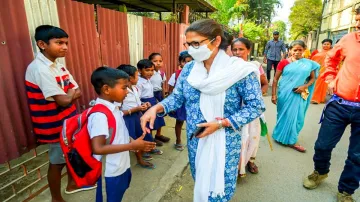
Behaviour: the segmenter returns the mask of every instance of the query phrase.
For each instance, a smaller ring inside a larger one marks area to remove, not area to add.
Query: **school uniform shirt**
[[[128,88],[128,93],[121,106],[121,109],[124,110],[129,110],[133,108],[137,107],[141,105],[141,100],[140,100],[138,88],[134,86],[132,86],[130,90],[130,88]]]
[[[168,82],[169,85],[175,87],[176,81],[176,73],[173,73]]]
[[[74,104],[64,107],[58,105],[52,97],[56,95],[66,95],[69,89],[77,89],[78,85],[64,65],[58,62],[52,62],[40,52],[39,52],[27,68],[25,76],[25,82],[31,118],[33,124],[34,132],[37,138],[37,141],[43,143],[54,143],[59,142],[60,133],[62,128],[63,121],[68,118],[76,114],[76,108]]]
[[[152,84],[151,81],[146,79],[140,76],[138,82],[136,86],[138,88],[139,92],[139,97],[142,98],[150,98],[154,97],[154,89]]]
[[[166,77],[165,72],[163,77],[162,78],[160,70],[158,71],[154,71],[154,75],[152,76],[150,80],[153,86],[155,92],[160,91],[162,91],[162,85],[165,81],[166,83]]]
[[[104,100],[98,97],[95,104],[102,104],[106,106],[113,114],[115,118],[116,122],[116,133],[112,145],[127,144],[130,142],[130,137],[123,118],[123,114],[120,110],[118,106],[114,103]],[[124,173],[130,166],[130,160],[129,151],[119,152],[120,153],[110,154],[106,155],[105,173],[104,174],[105,177],[115,177],[120,175]],[[101,136],[105,136],[106,139],[109,138],[109,131],[107,117],[102,113],[94,113],[89,116],[87,128],[91,139],[95,137]],[[101,161],[102,155],[97,155],[93,155],[97,160]]]

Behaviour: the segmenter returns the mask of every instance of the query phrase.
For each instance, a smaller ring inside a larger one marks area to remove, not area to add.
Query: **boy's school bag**
[[[91,145],[91,141],[87,126],[88,122],[88,118],[91,114],[96,113],[102,113],[106,115],[108,121],[109,133],[109,137],[107,140],[107,144],[111,144],[114,139],[116,132],[116,122],[115,118],[110,110],[104,105],[100,104],[96,104],[96,105],[88,109],[83,112],[64,121],[63,126],[62,132],[60,136],[60,142],[61,148],[64,154],[65,159],[69,174],[72,176],[75,182],[78,187],[89,186],[95,185],[102,173],[102,162],[93,157],[93,154]]]

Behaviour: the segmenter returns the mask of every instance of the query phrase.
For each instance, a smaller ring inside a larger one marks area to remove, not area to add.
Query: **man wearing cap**
[[[286,49],[285,45],[283,41],[279,40],[279,33],[278,31],[274,31],[273,34],[273,40],[268,41],[265,48],[264,55],[264,63],[267,63],[267,78],[270,83],[271,75],[271,71],[273,65],[275,70],[274,74],[275,74],[277,66],[281,59],[283,59],[286,53]],[[282,51],[283,55],[282,57],[281,53]]]

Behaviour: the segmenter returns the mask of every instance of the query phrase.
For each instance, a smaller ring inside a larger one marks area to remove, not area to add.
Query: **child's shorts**
[[[105,181],[106,193],[107,202],[118,202],[122,201],[124,194],[129,187],[131,182],[132,174],[130,168],[128,168],[122,175],[114,177],[105,177]],[[97,183],[96,198],[96,202],[103,202],[102,187],[102,177],[100,177]]]
[[[158,102],[160,102],[164,99],[163,96],[162,91],[154,91],[154,96]]]
[[[179,121],[186,121],[186,113],[185,104],[184,104],[180,107],[182,108],[180,108],[175,111],[169,113],[169,116],[174,118]]]
[[[132,115],[123,116],[126,126],[129,132],[129,134],[134,140],[138,138],[143,135],[143,131],[141,128],[140,117],[141,119],[142,114],[141,112],[138,112],[134,113],[130,114]],[[154,141],[152,135],[150,134],[146,134],[144,140],[147,141],[153,142]]]
[[[49,143],[49,149],[48,154],[50,163],[54,165],[55,164],[64,164],[66,163],[63,152],[62,150],[59,142],[55,143]]]

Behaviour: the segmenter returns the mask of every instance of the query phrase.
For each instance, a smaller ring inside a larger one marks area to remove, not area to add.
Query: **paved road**
[[[317,189],[312,191],[306,190],[302,187],[302,179],[310,173],[313,169],[312,157],[314,153],[313,148],[319,128],[318,121],[324,105],[311,105],[306,117],[305,125],[299,137],[299,142],[308,149],[307,153],[303,154],[289,148],[273,143],[274,147],[274,151],[270,151],[266,138],[262,138],[258,154],[257,161],[259,168],[259,174],[255,175],[250,174],[245,178],[241,180],[237,186],[237,191],[232,201],[237,202],[332,202],[336,201],[337,185],[338,180],[344,166],[344,162],[347,155],[348,140],[350,132],[349,127],[346,131],[341,141],[334,150],[331,163],[332,163],[330,174],[326,182]],[[169,192],[163,197],[162,202],[191,202],[193,194],[193,181],[190,175],[189,169],[185,169],[181,179],[175,183]],[[267,106],[266,117],[271,132],[276,122],[276,107],[270,101],[270,97],[266,97],[265,100]],[[358,201],[360,201],[360,191],[353,196]]]

